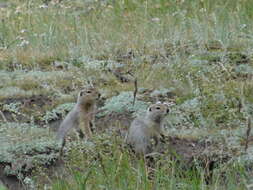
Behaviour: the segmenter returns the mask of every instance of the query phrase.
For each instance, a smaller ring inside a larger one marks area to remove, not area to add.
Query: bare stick
[[[240,99],[238,99],[238,112],[241,112],[243,107],[242,100]]]
[[[247,126],[246,137],[245,148],[245,152],[246,152],[248,148],[249,138],[251,130],[251,120],[249,116],[248,119]]]
[[[133,102],[133,106],[135,103],[136,97],[138,90],[137,78],[136,77],[134,81],[135,89],[133,95],[134,97]]]

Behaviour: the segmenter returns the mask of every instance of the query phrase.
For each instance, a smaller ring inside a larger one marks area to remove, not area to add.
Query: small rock
[[[150,20],[153,22],[160,22],[160,19],[156,17],[155,17]]]

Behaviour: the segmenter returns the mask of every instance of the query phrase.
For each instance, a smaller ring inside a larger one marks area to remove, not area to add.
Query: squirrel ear
[[[167,107],[166,113],[168,114],[170,111],[169,107],[168,109]]]
[[[80,91],[79,96],[83,96],[84,92],[85,91]]]
[[[152,110],[151,106],[150,108],[149,106],[148,111],[151,112]]]

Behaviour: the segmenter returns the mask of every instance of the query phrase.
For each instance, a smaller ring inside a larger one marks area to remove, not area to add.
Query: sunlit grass
[[[251,6],[250,1],[221,1],[212,2],[208,1],[135,1],[131,1],[109,1],[93,3],[86,3],[79,1],[64,1],[60,4],[50,4],[44,7],[41,1],[30,1],[20,2],[16,1],[7,9],[3,9],[3,19],[1,23],[1,48],[5,49],[0,53],[7,54],[9,60],[18,62],[22,64],[45,64],[46,60],[51,61],[54,59],[67,59],[71,57],[79,57],[82,55],[87,55],[98,58],[101,57],[108,59],[113,59],[120,52],[126,52],[130,49],[134,50],[137,54],[166,54],[166,44],[171,44],[171,51],[178,55],[177,50],[186,47],[190,48],[190,52],[203,49],[213,41],[218,42],[225,52],[228,48],[240,49],[246,51],[252,44],[250,39],[252,26],[251,20],[252,15],[249,10]]]

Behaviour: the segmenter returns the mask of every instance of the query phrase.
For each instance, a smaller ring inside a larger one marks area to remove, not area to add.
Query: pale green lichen
[[[7,111],[17,114],[19,114],[19,111],[21,104],[20,102],[13,102],[15,103],[5,104],[3,106],[3,111]]]
[[[125,113],[129,112],[135,114],[141,113],[146,111],[148,107],[148,103],[138,100],[136,100],[134,106],[133,103],[134,98],[133,96],[133,92],[121,92],[120,94],[111,98],[106,100],[105,105],[100,109],[105,111],[99,114],[101,116],[112,113]]]
[[[249,65],[243,64],[241,64],[236,67],[235,68],[235,73],[240,75],[244,75],[242,76],[247,75],[251,75],[252,77],[253,73],[253,68]]]
[[[92,59],[91,57],[85,56],[81,56],[79,57],[73,58],[70,60],[71,64],[73,64],[75,66],[87,69],[96,70],[105,70],[109,69],[118,68],[123,66],[123,64],[116,62],[112,60],[100,60]]]
[[[23,181],[27,188],[31,189],[29,190],[33,190],[37,189],[35,185],[35,181],[32,179],[28,177],[25,177],[25,179]]]
[[[55,140],[54,136],[48,129],[44,128],[40,128],[34,125],[27,124],[11,123],[0,124],[1,131],[0,132],[0,142],[1,146],[0,153],[0,163],[7,164],[4,170],[6,175],[10,175],[22,176],[22,174],[27,172],[39,165],[49,165],[56,160],[59,155],[60,146],[59,142]]]
[[[66,103],[64,104],[58,105],[56,108],[50,111],[47,111],[45,115],[43,116],[42,120],[46,122],[47,124],[50,121],[59,119],[62,116],[67,115],[65,114],[72,110],[73,106],[74,108],[75,103]]]
[[[198,98],[195,98],[184,101],[182,104],[175,106],[171,107],[171,109],[170,113],[166,119],[171,127],[175,128],[183,126],[189,128],[204,126],[206,125],[206,122],[204,118],[203,117],[201,110],[201,103],[199,99]]]

